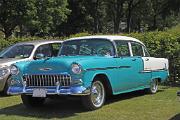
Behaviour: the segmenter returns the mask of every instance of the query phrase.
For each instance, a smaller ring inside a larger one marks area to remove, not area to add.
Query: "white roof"
[[[34,40],[34,41],[20,42],[15,45],[19,45],[28,44],[39,45],[43,44],[56,43],[62,43],[64,41],[58,40]]]
[[[108,39],[112,41],[115,40],[125,40],[138,42],[144,45],[141,41],[135,38],[131,37],[124,36],[112,35],[95,35],[93,36],[89,36],[79,37],[68,39],[69,40],[83,39],[87,39],[96,38]]]

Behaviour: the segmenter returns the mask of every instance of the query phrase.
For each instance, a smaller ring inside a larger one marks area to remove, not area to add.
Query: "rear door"
[[[144,86],[149,85],[149,84],[151,77],[151,70],[150,72],[151,66],[151,57],[149,57],[149,54],[146,49],[145,46],[139,43],[135,42],[131,42],[132,52],[133,56],[139,56],[139,58],[140,58],[142,62],[138,69],[139,73],[138,71],[138,75],[137,79],[136,79],[139,84],[139,86]]]

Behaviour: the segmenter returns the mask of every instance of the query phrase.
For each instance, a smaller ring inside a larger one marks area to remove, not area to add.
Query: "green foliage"
[[[4,32],[5,38],[9,38],[13,33],[16,28],[19,28],[19,32],[18,30],[17,32],[28,34],[26,33],[30,33],[32,35],[38,34],[39,33],[43,33],[42,37],[43,36],[45,36],[44,34],[56,33],[56,29],[61,23],[66,21],[67,17],[71,10],[67,9],[67,4],[68,6],[67,0],[18,0],[1,0],[0,3],[0,31]]]
[[[86,32],[82,33],[75,34],[70,36],[70,38],[77,37],[89,36],[92,35]]]

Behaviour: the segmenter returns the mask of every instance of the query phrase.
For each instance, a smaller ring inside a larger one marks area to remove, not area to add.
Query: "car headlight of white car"
[[[19,70],[17,66],[13,65],[12,65],[10,69],[10,73],[13,75],[17,75],[19,72]]]
[[[2,67],[4,68],[0,68],[0,78],[2,78],[3,77],[9,73],[9,68],[7,67]]]

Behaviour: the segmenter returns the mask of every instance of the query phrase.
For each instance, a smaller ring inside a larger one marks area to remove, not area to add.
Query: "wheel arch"
[[[151,81],[155,79],[159,80],[158,81],[158,83],[161,83],[162,82],[162,78],[160,77],[153,77],[151,80]]]
[[[112,86],[107,75],[103,73],[98,73],[100,74],[96,74],[94,77],[93,81],[98,79],[99,80],[102,82],[105,88],[107,95],[107,96],[111,96],[113,93]]]

